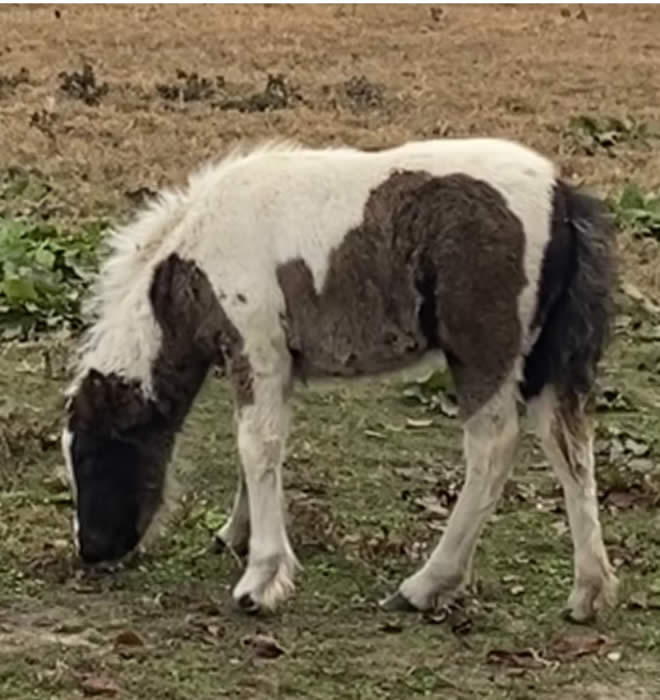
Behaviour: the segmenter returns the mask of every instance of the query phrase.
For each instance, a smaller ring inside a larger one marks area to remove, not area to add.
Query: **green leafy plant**
[[[620,228],[630,231],[636,235],[652,237],[660,240],[660,195],[646,194],[635,184],[627,184],[621,193],[618,199],[611,203],[616,217],[617,224]]]
[[[449,373],[444,370],[437,369],[424,376],[407,383],[403,389],[403,397],[408,402],[420,404],[431,412],[437,412],[454,419],[458,414],[458,408]]]
[[[588,155],[592,155],[600,149],[609,149],[621,143],[637,143],[648,147],[650,139],[657,139],[660,134],[646,123],[637,121],[631,118],[620,119],[616,117],[581,115],[570,119],[569,128],[575,147]]]
[[[53,225],[20,220],[0,218],[0,338],[7,339],[26,336],[65,325],[76,328],[80,326],[81,298],[97,266],[97,251],[104,225],[103,221],[78,231],[62,233]]]

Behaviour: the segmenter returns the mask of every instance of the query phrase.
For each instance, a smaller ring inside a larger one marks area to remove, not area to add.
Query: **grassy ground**
[[[297,391],[293,437],[286,466],[293,541],[304,566],[296,597],[273,616],[247,619],[229,610],[229,591],[241,571],[231,556],[207,552],[211,534],[227,515],[233,491],[236,459],[227,389],[211,378],[187,423],[177,463],[183,494],[176,520],[145,558],[110,576],[83,575],[74,560],[69,533],[71,502],[56,473],[60,458],[57,442],[70,337],[52,335],[0,345],[0,696],[4,699],[99,697],[146,698],[444,698],[642,700],[660,697],[660,349],[659,316],[652,300],[660,288],[655,235],[632,235],[630,218],[619,236],[624,280],[616,337],[604,369],[599,402],[597,454],[605,534],[622,583],[620,606],[593,626],[573,626],[560,616],[571,582],[571,547],[559,488],[531,439],[520,447],[517,472],[478,549],[476,593],[447,618],[381,614],[375,602],[416,567],[436,541],[463,477],[458,421],[409,397],[400,379]],[[542,149],[601,193],[616,196],[632,181],[646,194],[660,187],[657,153],[657,16],[645,7],[586,7],[586,20],[576,7],[192,7],[61,7],[0,7],[0,56],[0,211],[1,223],[47,219],[61,231],[87,230],[102,216],[120,220],[145,188],[182,180],[190,166],[241,136],[290,135],[315,143],[344,142],[371,147],[437,134],[489,133],[516,137]],[[284,91],[276,81],[267,89],[267,74],[284,74]]]

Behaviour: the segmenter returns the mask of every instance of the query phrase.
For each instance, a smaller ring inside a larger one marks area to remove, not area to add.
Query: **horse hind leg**
[[[530,402],[530,411],[545,454],[562,486],[574,549],[574,585],[568,600],[568,613],[572,619],[579,622],[591,620],[599,609],[613,605],[616,598],[617,582],[604,545],[598,509],[593,446],[593,428],[585,412],[586,397],[571,395],[560,401],[552,385],[548,385],[539,396]]]
[[[509,379],[488,402],[464,422],[464,451],[467,464],[466,479],[442,537],[424,566],[401,584],[397,592],[380,604],[387,610],[406,609],[427,610],[449,602],[463,590],[471,573],[471,563],[483,526],[496,507],[512,468],[519,430],[513,379]]]

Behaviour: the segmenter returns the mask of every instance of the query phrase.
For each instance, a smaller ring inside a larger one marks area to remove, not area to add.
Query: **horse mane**
[[[73,379],[65,393],[72,396],[86,372],[94,365],[90,359],[102,344],[117,334],[122,335],[123,314],[118,308],[125,297],[138,285],[146,283],[145,274],[154,267],[164,241],[183,219],[198,194],[213,186],[237,164],[266,154],[285,153],[304,150],[304,146],[291,140],[272,139],[256,143],[242,142],[220,156],[209,159],[189,175],[185,188],[161,188],[153,198],[139,208],[128,223],[111,228],[104,238],[102,259],[98,272],[94,276],[83,305],[83,315],[86,326],[71,362]],[[144,359],[154,353],[154,335],[159,336],[154,322],[149,332],[141,333],[129,340],[137,346],[131,354],[135,358]],[[144,365],[137,373],[145,379]]]

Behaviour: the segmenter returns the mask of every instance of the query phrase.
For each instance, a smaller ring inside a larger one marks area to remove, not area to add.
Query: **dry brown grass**
[[[62,196],[77,212],[122,211],[131,206],[125,191],[183,181],[188,170],[239,140],[287,135],[318,146],[341,142],[371,148],[438,135],[498,135],[521,140],[557,159],[566,173],[609,195],[630,179],[649,189],[660,188],[660,161],[656,149],[629,142],[588,155],[576,149],[569,119],[582,114],[635,118],[649,124],[660,124],[660,70],[660,14],[649,6],[587,6],[585,18],[574,6],[23,6],[1,6],[0,74],[11,77],[24,68],[29,71],[29,82],[0,90],[0,164],[36,167],[56,181]],[[245,113],[217,108],[218,95],[187,103],[162,99],[155,86],[175,82],[177,69],[212,80],[222,75],[228,93],[242,95],[263,89],[269,73],[280,74],[301,98],[284,110]],[[656,244],[641,245],[622,241],[625,269],[652,292],[660,290]],[[62,93],[60,72],[80,70],[85,62],[91,63],[98,81],[110,88],[95,106]],[[362,76],[382,91],[375,103],[360,106],[345,96],[344,82]]]

